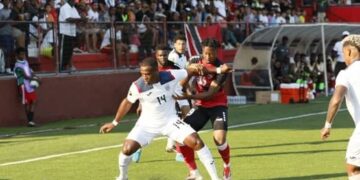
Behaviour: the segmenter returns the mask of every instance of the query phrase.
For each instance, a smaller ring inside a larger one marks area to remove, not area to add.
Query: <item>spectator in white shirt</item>
[[[116,24],[115,28],[107,29],[103,38],[100,49],[101,49],[101,52],[106,53],[113,53],[113,51],[114,47],[115,47],[115,53],[118,64],[118,66],[123,67],[129,67],[129,48],[126,42],[125,41],[124,33],[122,31],[123,28],[121,24]],[[126,61],[122,62],[122,59],[125,54],[125,60]],[[113,42],[115,42],[115,46],[113,44]],[[115,29],[116,29],[116,33],[115,33]],[[115,37],[114,39],[114,33]]]
[[[85,18],[81,18],[77,10],[74,5],[75,4],[74,0],[69,0],[60,8],[59,19],[60,47],[60,71],[69,70],[70,70],[71,66],[71,60],[73,52],[74,45],[73,43],[75,42],[76,38],[76,23],[82,22],[86,22],[88,20]]]
[[[90,23],[87,24],[87,28],[85,30],[85,35],[86,49],[90,52],[97,52],[97,48],[98,34],[100,31],[99,24],[96,24],[96,22],[99,22],[99,14],[98,10],[99,8],[98,3],[93,2],[91,5],[91,6],[87,13],[87,18],[88,18]]]

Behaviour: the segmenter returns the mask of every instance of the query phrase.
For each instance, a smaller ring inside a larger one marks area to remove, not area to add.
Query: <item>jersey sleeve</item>
[[[137,99],[138,101],[140,94],[138,90],[138,89],[134,83],[132,83],[128,92],[127,96],[127,100],[132,103],[135,103]]]
[[[188,74],[187,72],[188,71],[184,69],[180,69],[178,70],[171,70],[171,74],[175,77],[176,80],[180,81],[186,78]]]
[[[20,68],[15,68],[14,72],[16,76],[18,86],[22,85],[23,83],[24,85],[25,76],[23,70]]]
[[[340,85],[346,87],[348,90],[349,88],[349,82],[347,76],[346,78],[346,74],[344,70],[343,70],[341,71],[340,71],[336,79],[336,83],[335,87],[336,86]]]
[[[179,58],[177,54],[175,53],[171,53],[173,52],[169,53],[168,58],[168,60],[174,63],[175,64],[176,64],[176,60]]]

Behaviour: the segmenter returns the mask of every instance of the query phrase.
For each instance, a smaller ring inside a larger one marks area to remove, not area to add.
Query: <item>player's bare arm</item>
[[[132,103],[125,98],[121,103],[117,111],[115,118],[112,122],[104,124],[100,129],[99,133],[107,133],[111,131],[121,120],[128,112],[130,109],[132,105]]]
[[[212,98],[214,94],[216,94],[221,88],[221,87],[216,81],[212,81],[208,90],[208,91],[200,93],[195,94],[191,94],[185,93],[181,96],[182,95],[177,95],[173,97],[177,100],[186,99],[192,99],[207,100]]]
[[[339,85],[340,86],[336,86],[334,93],[331,99],[329,104],[328,109],[327,115],[324,128],[321,131],[321,139],[323,140],[327,139],[330,135],[331,125],[341,105],[345,95],[347,88],[343,86]]]

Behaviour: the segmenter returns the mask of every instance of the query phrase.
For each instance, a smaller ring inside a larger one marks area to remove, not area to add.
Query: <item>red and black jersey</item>
[[[164,71],[174,69],[181,69],[179,67],[175,65],[172,61],[166,61],[165,65],[162,66],[158,66],[158,71]]]
[[[196,100],[196,105],[208,108],[218,106],[227,106],[227,97],[224,90],[223,86],[224,86],[226,80],[227,74],[206,74],[208,75],[200,76],[196,76],[195,79],[195,86],[197,93],[200,93],[208,91],[210,87],[210,85],[212,81],[216,81],[221,87],[218,92],[215,93],[211,99],[205,100]],[[205,66],[206,67],[220,67],[223,63],[218,59],[217,58],[215,62],[209,64],[204,62],[200,56],[198,57],[192,58],[190,59],[190,63],[199,63]]]

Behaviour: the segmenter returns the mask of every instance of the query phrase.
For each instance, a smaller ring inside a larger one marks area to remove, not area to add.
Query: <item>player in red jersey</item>
[[[201,130],[210,119],[214,130],[213,133],[214,141],[223,160],[224,166],[223,178],[227,180],[231,179],[230,164],[230,148],[226,138],[228,122],[228,118],[227,97],[224,91],[223,85],[224,86],[227,74],[221,74],[221,62],[217,57],[217,48],[219,47],[219,43],[213,39],[207,39],[202,42],[202,55],[193,57],[191,58],[189,63],[197,63],[202,65],[207,68],[216,68],[218,74],[208,74],[201,76],[196,76],[194,84],[196,92],[195,94],[186,94],[182,96],[177,96],[176,99],[195,99],[195,107],[191,109],[184,121],[189,124],[196,131]],[[190,170],[190,173],[197,170],[193,150],[186,146],[181,146],[180,149],[185,158],[185,161]]]

